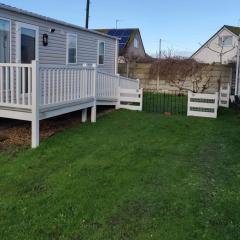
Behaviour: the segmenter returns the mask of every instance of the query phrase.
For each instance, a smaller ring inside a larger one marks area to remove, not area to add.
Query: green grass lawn
[[[217,120],[213,119],[189,118],[182,116],[165,117],[157,114],[141,113],[121,110],[99,118],[96,124],[87,123],[59,133],[43,142],[37,150],[21,149],[15,152],[0,153],[0,240],[58,239],[83,240],[95,239],[112,240],[116,239],[143,240],[151,239],[162,240],[195,240],[199,239],[220,240],[231,240],[240,239],[240,112],[222,110]]]

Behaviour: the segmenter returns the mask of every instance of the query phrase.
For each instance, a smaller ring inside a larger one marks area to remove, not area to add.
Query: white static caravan
[[[37,147],[39,144],[39,121],[48,118],[74,111],[82,110],[82,115],[83,121],[86,121],[87,108],[91,108],[91,118],[92,122],[96,122],[96,109],[97,105],[108,105],[119,106],[119,88],[138,90],[139,86],[139,81],[120,77],[117,73],[118,45],[118,39],[110,36],[67,23],[2,4],[0,4],[0,117],[24,120],[32,122],[32,147]]]

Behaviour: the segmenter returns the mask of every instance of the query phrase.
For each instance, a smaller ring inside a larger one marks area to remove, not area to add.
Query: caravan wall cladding
[[[28,26],[37,29],[37,45],[36,59],[39,60],[40,64],[46,64],[67,65],[67,52],[68,36],[72,34],[77,36],[77,45],[76,64],[97,64],[98,62],[99,43],[104,42],[104,60],[103,64],[99,64],[98,67],[102,71],[110,73],[117,73],[117,68],[118,42],[116,39],[112,38],[80,28],[76,26],[64,23],[58,23],[53,20],[47,18],[44,20],[42,16],[38,17],[32,16],[24,12],[7,10],[0,6],[0,23],[7,22],[4,26],[1,23],[0,27],[3,28],[5,33],[10,29],[7,43],[10,47],[9,52],[9,58],[7,58],[3,61],[15,63],[20,62],[17,55],[20,43],[19,44],[18,28],[19,24],[23,26]],[[43,39],[44,36],[48,36],[46,46],[44,46]]]

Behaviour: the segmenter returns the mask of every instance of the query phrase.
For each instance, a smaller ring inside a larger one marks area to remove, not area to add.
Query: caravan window
[[[0,19],[0,63],[9,63],[10,61],[10,20]]]
[[[75,34],[68,34],[67,37],[67,63],[70,64],[76,64],[77,62],[77,35]]]
[[[98,64],[100,65],[104,64],[105,56],[105,43],[103,42],[99,42],[98,51]]]
[[[36,43],[37,39],[36,35],[36,31],[33,29],[21,27],[21,63],[31,63],[31,61],[36,59]]]

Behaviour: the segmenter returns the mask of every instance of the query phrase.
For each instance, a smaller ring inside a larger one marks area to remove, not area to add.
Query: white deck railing
[[[122,76],[120,76],[120,88],[127,89],[138,89],[140,88],[139,84],[139,80],[127,78]]]
[[[46,106],[77,101],[88,98],[95,98],[95,69],[92,67],[76,67],[66,66],[44,65],[40,65],[41,92],[41,105]]]
[[[33,93],[33,83],[37,82],[36,87],[39,95],[39,99],[38,103],[39,107],[47,107],[58,104],[63,104],[89,98],[113,99],[117,100],[118,96],[118,87],[125,89],[139,89],[139,80],[132,79],[104,72],[98,70],[95,65],[89,66],[85,65],[81,66],[55,65],[40,65],[35,61],[31,64],[0,63],[0,106],[17,108],[32,109],[33,98],[36,94]]]
[[[130,79],[116,75],[99,71],[95,65],[89,66],[85,64],[83,66],[59,65],[43,65],[35,61],[30,64],[0,63],[0,117],[4,117],[25,120],[32,122],[32,147],[38,146],[39,142],[39,120],[82,109],[82,115],[83,123],[87,119],[87,108],[91,108],[91,121],[96,122],[96,109],[97,101],[113,105],[118,106],[120,97],[119,93],[121,88],[128,90],[139,90],[139,80]]]
[[[30,109],[32,102],[32,82],[35,77],[33,74],[33,64],[4,64],[0,63],[0,105],[3,106],[8,107],[21,108]]]
[[[117,97],[117,89],[119,85],[119,76],[99,71],[97,71],[96,93],[96,97],[99,98],[109,98],[116,99]]]

